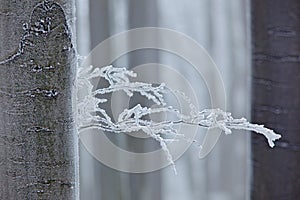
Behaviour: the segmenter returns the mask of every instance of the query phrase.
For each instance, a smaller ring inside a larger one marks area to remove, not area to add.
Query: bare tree
[[[268,149],[263,139],[254,134],[252,136],[253,181],[251,199],[300,199],[300,173],[299,169],[300,163],[300,137],[299,133],[300,127],[299,119],[300,113],[300,94],[299,90],[300,80],[300,62],[299,58],[300,46],[300,40],[299,36],[300,26],[300,2],[297,0],[267,0],[263,1],[259,0],[252,0],[252,24],[253,46],[252,101],[252,120],[256,123],[262,123],[272,128],[277,132],[282,134],[282,139],[276,142],[276,148],[272,150]]]
[[[0,0],[0,102],[0,199],[76,199],[78,190],[77,171],[77,143],[74,125],[72,102],[73,88],[75,75],[76,59],[75,51],[73,47],[71,35],[67,20],[72,18],[73,0],[46,1],[34,0],[15,1],[7,0]]]

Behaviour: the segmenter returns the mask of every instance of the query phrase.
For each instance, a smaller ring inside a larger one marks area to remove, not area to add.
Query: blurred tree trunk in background
[[[227,110],[232,112],[235,117],[248,117],[249,105],[248,73],[250,69],[250,48],[248,31],[248,0],[205,0],[193,1],[171,0],[132,0],[128,1],[118,0],[78,0],[78,12],[90,13],[82,19],[82,15],[78,15],[79,27],[78,36],[79,50],[82,55],[88,55],[89,51],[101,42],[113,35],[134,28],[149,27],[161,27],[171,29],[190,36],[205,48],[215,61],[223,77],[226,89],[227,99]],[[233,200],[246,199],[249,195],[249,176],[250,166],[248,160],[250,156],[250,135],[242,131],[234,131],[235,134],[228,136],[222,136],[215,148],[206,159],[199,160],[197,156],[197,149],[194,145],[175,163],[179,174],[175,175],[170,167],[154,172],[143,174],[130,174],[116,171],[107,167],[95,159],[82,144],[80,154],[81,198],[91,200],[108,199],[136,200],[134,199],[176,200],[180,199]],[[142,50],[134,51],[117,59],[113,64],[119,67],[135,67],[142,64],[157,63],[167,65],[189,79],[190,83],[197,86],[197,93],[202,109],[210,107],[210,97],[207,92],[207,87],[203,84],[203,80],[194,75],[190,65],[183,58],[164,51],[154,51],[150,48]],[[122,149],[133,152],[151,152],[156,146],[151,141],[135,142],[139,139],[123,134],[107,136]],[[174,84],[182,84],[179,80],[160,70],[153,70],[159,77],[174,80]],[[110,49],[113,53],[115,48],[128,48],[131,41],[127,41],[122,44],[113,45]],[[204,129],[199,131],[199,142],[205,133]],[[85,11],[81,10],[87,2],[91,3]],[[112,158],[119,159],[117,155],[111,155]],[[121,98],[117,100],[122,103],[120,107],[124,104]],[[124,165],[128,165],[128,161],[124,160]]]
[[[149,173],[139,174],[124,173],[110,168],[100,162],[91,155],[83,144],[84,143],[80,143],[80,176],[81,184],[80,191],[81,199],[95,200],[104,199],[140,200],[141,199],[146,200],[150,199],[161,200],[161,180],[159,171]],[[157,27],[156,6],[156,1],[134,0],[127,1],[117,0],[90,0],[89,3],[90,18],[88,19],[90,24],[90,44],[82,44],[92,49],[111,36],[117,33],[133,28],[137,28],[145,26]],[[114,143],[129,152],[148,152],[149,149],[152,150],[158,146],[155,141],[142,139],[129,136],[125,134],[107,134],[106,136]],[[146,63],[157,63],[157,52],[149,50],[147,51],[138,51],[125,55],[111,63],[106,63],[107,65],[112,64],[119,67],[124,66],[134,67]],[[126,46],[122,46],[122,44],[115,45],[117,46],[112,45],[110,50],[117,48],[129,48]],[[79,43],[86,39],[84,34],[78,36]],[[124,104],[123,99],[118,99],[121,105],[114,105],[119,106]],[[115,159],[119,158],[118,154],[114,155],[110,156]],[[108,106],[104,108],[110,113],[111,108]],[[128,160],[124,160],[124,166],[128,164]],[[129,107],[137,102],[131,101]],[[135,41],[128,41],[129,45]],[[81,50],[85,54],[90,53],[85,51]],[[77,0],[79,6],[81,0]],[[79,50],[83,47],[79,45]]]
[[[252,134],[253,181],[251,199],[300,199],[300,151],[300,92],[299,88],[300,84],[300,61],[299,57],[300,49],[300,0],[268,0],[264,1],[258,0],[252,0],[252,20],[253,52],[252,93],[252,118],[253,122],[263,124],[282,134],[283,138],[276,142],[276,146],[273,150],[269,148],[264,138],[256,134]]]
[[[0,199],[76,199],[78,190],[77,171],[77,142],[74,127],[72,100],[74,79],[75,75],[76,59],[71,36],[67,21],[73,18],[73,0],[48,1],[32,0],[0,0],[0,113]]]

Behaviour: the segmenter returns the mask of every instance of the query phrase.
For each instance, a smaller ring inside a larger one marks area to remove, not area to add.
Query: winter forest
[[[296,0],[230,0],[226,1],[216,0],[151,0],[0,0],[0,200],[42,199],[83,200],[190,200],[198,199],[213,200],[253,200],[286,199],[295,200],[300,198],[299,110],[300,106],[300,63],[299,59],[300,3]]]

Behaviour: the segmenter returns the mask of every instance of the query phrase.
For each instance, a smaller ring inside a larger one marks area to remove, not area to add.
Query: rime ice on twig
[[[178,124],[183,124],[196,125],[207,128],[218,128],[222,130],[227,134],[230,134],[232,129],[250,130],[264,135],[267,139],[270,147],[274,147],[274,141],[280,138],[280,135],[262,125],[252,124],[248,122],[245,118],[235,119],[231,116],[231,113],[225,112],[219,109],[206,109],[199,112],[184,93],[179,91],[171,91],[182,97],[189,106],[191,110],[190,115],[185,115],[171,106],[167,106],[163,95],[165,92],[165,85],[154,86],[150,83],[136,82],[131,82],[129,78],[135,78],[137,74],[124,68],[116,68],[112,66],[108,66],[100,68],[94,68],[91,66],[88,68],[81,68],[78,73],[78,81],[77,86],[84,89],[87,93],[82,99],[78,98],[78,130],[89,129],[97,129],[117,133],[128,133],[141,130],[149,136],[158,142],[167,156],[168,161],[171,163],[176,171],[172,156],[166,144],[171,141],[176,141],[176,138],[184,138],[184,135],[178,133],[175,127]],[[115,92],[118,91],[124,91],[130,98],[134,93],[138,93],[159,106],[158,108],[152,108],[144,107],[139,104],[120,113],[117,121],[113,121],[106,112],[100,105],[108,100],[100,97],[106,94]],[[166,121],[155,122],[144,117],[155,113],[171,113],[175,115],[176,119],[172,121],[164,120]],[[108,87],[94,90],[91,81],[95,78],[100,78],[104,79],[109,83]],[[167,139],[163,136],[173,136],[174,139]]]
[[[225,134],[230,134],[232,133],[231,129],[237,129],[253,131],[257,133],[263,134],[267,139],[270,147],[274,147],[274,141],[281,138],[281,135],[275,133],[273,130],[266,128],[262,125],[252,124],[248,122],[245,118],[235,119],[231,116],[231,113],[225,112],[219,109],[208,109],[201,111],[198,116],[201,118],[199,120],[198,118],[194,119],[194,122],[197,122],[198,119],[198,125],[211,128],[215,127],[219,128],[225,132]]]

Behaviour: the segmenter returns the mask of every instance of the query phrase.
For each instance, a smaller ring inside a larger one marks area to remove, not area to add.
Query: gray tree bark
[[[300,50],[300,0],[252,0],[252,25],[253,47],[252,100],[252,119],[254,123],[264,124],[268,127],[272,128],[277,132],[282,134],[282,138],[276,142],[276,147],[273,149],[269,149],[264,138],[255,134],[252,135],[252,146],[253,174],[251,199],[300,199],[300,134],[300,94],[299,90],[300,82],[300,62],[299,58]]]
[[[67,20],[72,18],[73,0],[46,1],[36,0],[0,0],[0,113],[0,199],[78,199],[77,162],[77,143],[74,125],[72,99],[76,65],[76,57]]]

